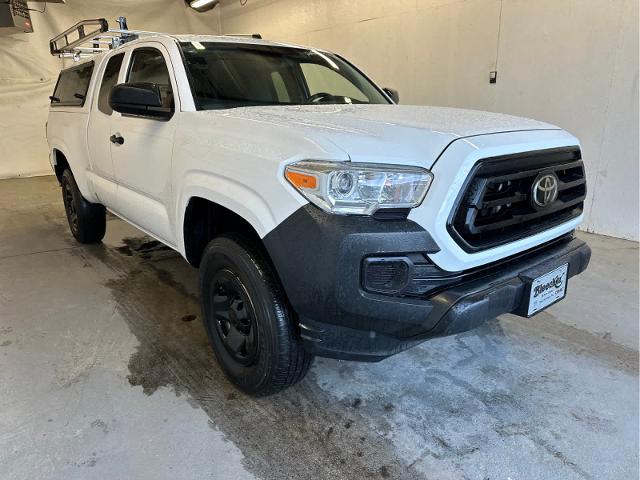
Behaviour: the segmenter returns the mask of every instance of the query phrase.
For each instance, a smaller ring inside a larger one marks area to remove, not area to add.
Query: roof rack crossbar
[[[158,32],[151,31],[137,30],[130,30],[114,29],[110,29],[106,31],[109,33],[117,33],[123,35],[163,35],[162,33]]]
[[[99,53],[104,52],[110,50],[109,48],[105,48],[93,47],[94,48],[88,47],[79,47],[74,50],[79,52],[94,53]]]

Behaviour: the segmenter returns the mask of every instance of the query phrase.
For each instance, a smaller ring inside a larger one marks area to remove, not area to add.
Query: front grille
[[[470,175],[454,208],[448,226],[449,233],[464,250],[470,252],[477,251],[514,241],[537,233],[573,219],[581,214],[586,193],[586,178],[579,148],[547,150],[492,158],[480,161]],[[537,205],[533,198],[533,188],[538,179],[548,174],[555,176],[558,182],[557,198],[543,206]]]

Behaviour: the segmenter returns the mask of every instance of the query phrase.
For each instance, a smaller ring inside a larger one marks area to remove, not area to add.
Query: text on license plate
[[[528,313],[528,317],[561,299],[565,296],[567,281],[568,264],[564,264],[550,272],[540,276],[533,280],[530,295]]]

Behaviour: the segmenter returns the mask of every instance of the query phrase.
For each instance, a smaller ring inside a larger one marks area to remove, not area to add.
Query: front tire
[[[68,222],[72,233],[76,240],[83,244],[98,243],[103,239],[106,231],[106,211],[103,205],[88,202],[82,195],[79,190],[72,172],[67,168],[62,175],[60,182],[61,183],[64,206]]]
[[[229,380],[246,393],[256,396],[270,395],[297,383],[307,374],[314,357],[305,351],[296,333],[292,311],[266,257],[262,250],[240,236],[221,236],[211,241],[206,248],[200,266],[200,290],[204,324],[218,362]]]

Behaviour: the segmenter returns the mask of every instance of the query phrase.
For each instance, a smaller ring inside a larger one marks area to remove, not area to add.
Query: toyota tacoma
[[[80,243],[100,242],[106,230],[106,209],[180,253],[191,265],[198,267],[203,323],[219,363],[229,379],[245,392],[261,396],[279,391],[304,378],[315,356],[362,361],[379,361],[428,339],[467,331],[506,312],[528,318],[565,297],[568,280],[587,268],[591,249],[573,233],[582,220],[587,180],[577,138],[554,125],[512,116],[451,108],[399,105],[396,91],[381,88],[347,60],[328,51],[266,41],[251,37],[133,34],[124,43],[82,59],[61,72],[51,100],[47,131],[52,166],[60,183],[71,232]]]

